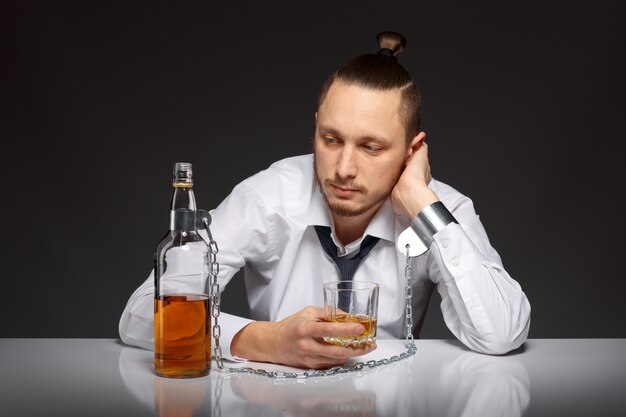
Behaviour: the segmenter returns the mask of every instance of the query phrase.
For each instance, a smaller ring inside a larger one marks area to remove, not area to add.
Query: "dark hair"
[[[419,133],[421,114],[421,98],[419,90],[408,72],[398,63],[396,57],[406,48],[406,39],[401,35],[394,32],[385,31],[377,34],[378,48],[391,50],[383,50],[382,53],[364,54],[354,58],[330,75],[323,85],[318,98],[318,108],[322,104],[331,85],[337,80],[341,81],[349,85],[355,85],[376,90],[386,90],[399,89],[401,93],[401,102],[399,110],[400,117],[404,124],[408,143]]]

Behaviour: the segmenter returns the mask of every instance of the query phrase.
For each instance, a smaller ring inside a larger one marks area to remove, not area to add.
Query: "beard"
[[[362,215],[377,207],[379,207],[390,194],[398,181],[403,171],[402,166],[391,179],[387,185],[385,191],[359,207],[349,203],[335,202],[330,201],[326,193],[326,189],[332,185],[345,187],[356,190],[366,197],[369,193],[366,186],[356,183],[342,180],[336,176],[332,179],[321,180],[317,168],[315,151],[313,164],[315,179],[319,187],[325,202],[333,214],[342,217],[354,217]]]

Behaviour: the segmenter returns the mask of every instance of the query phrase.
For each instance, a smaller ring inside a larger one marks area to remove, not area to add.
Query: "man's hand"
[[[412,219],[424,208],[439,200],[436,194],[428,188],[428,183],[432,180],[430,169],[428,154],[428,146],[424,140],[426,136],[425,132],[420,132],[413,140],[408,151],[407,159],[405,168],[398,182],[392,191],[391,196],[392,205],[397,214],[402,214]]]
[[[327,368],[342,365],[349,358],[366,354],[377,348],[375,344],[367,345],[358,348],[337,346],[324,342],[323,336],[338,336],[363,333],[365,329],[363,325],[356,323],[333,323],[322,321],[325,316],[323,308],[308,307],[278,322],[252,322],[236,334],[231,345],[231,351],[233,355],[255,361],[277,363],[297,367],[315,369]]]

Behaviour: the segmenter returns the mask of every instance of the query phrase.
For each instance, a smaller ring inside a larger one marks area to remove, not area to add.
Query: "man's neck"
[[[332,213],[336,236],[344,246],[356,240],[362,236],[373,218],[382,204],[381,204],[373,208],[364,214],[357,216],[349,216],[351,217],[342,216]]]

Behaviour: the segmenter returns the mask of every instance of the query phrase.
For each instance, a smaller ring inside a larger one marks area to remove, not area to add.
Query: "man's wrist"
[[[413,188],[409,191],[405,192],[400,199],[403,210],[410,218],[414,217],[426,207],[427,207],[435,202],[439,201],[437,195],[425,185],[423,188]]]
[[[231,353],[238,358],[256,361],[264,361],[271,362],[268,352],[272,350],[263,345],[271,341],[275,331],[274,327],[276,323],[264,321],[253,321],[236,333],[231,343]]]
[[[427,248],[429,248],[434,239],[433,238],[434,235],[451,223],[459,223],[440,200],[422,209],[411,221],[411,228],[417,235]]]
[[[238,358],[250,360],[254,357],[254,352],[251,351],[251,347],[256,344],[250,340],[254,337],[254,327],[257,326],[258,322],[254,321],[245,326],[236,333],[232,340],[230,348],[232,355]]]

